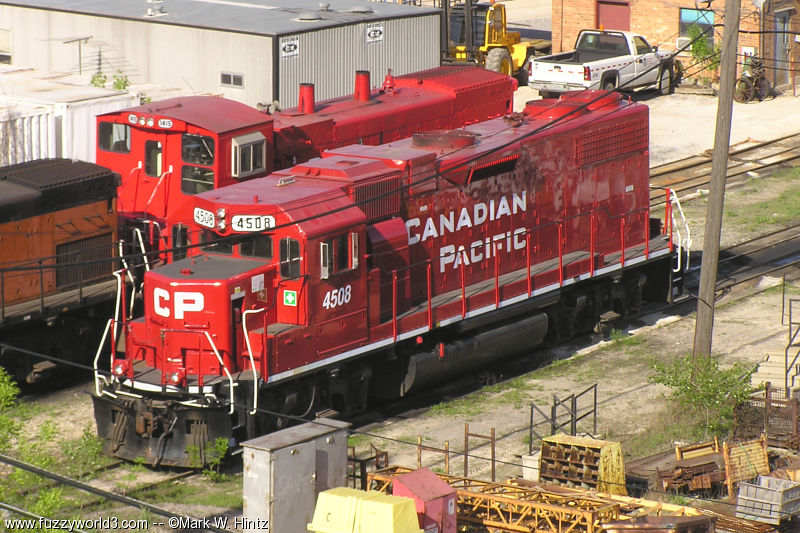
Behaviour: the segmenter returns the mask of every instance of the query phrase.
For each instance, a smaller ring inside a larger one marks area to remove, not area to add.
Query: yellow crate
[[[419,521],[413,499],[394,496],[372,491],[368,492],[346,487],[340,487],[320,492],[312,521],[307,527],[310,532],[317,533],[373,533],[377,531],[384,533],[424,533],[419,527]]]
[[[627,495],[621,443],[566,435],[555,435],[543,439],[540,461],[540,481],[592,489],[610,494]]]

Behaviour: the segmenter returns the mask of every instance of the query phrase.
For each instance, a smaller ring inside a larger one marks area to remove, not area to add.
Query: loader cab
[[[466,4],[457,4],[451,8],[449,24],[449,43],[451,51],[459,51],[464,52],[469,44],[465,18],[466,10]],[[486,44],[486,30],[489,12],[492,8],[492,4],[471,4],[472,22],[472,42],[471,44],[474,49],[480,48]]]

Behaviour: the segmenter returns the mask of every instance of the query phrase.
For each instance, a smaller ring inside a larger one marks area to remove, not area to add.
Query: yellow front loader
[[[505,7],[502,3],[474,3],[470,2],[451,4],[447,0],[443,2],[444,25],[443,38],[447,44],[443,49],[443,62],[475,62],[490,70],[517,77],[522,85],[527,83],[527,74],[526,61],[533,52],[533,43],[521,41],[520,32],[508,32]],[[472,32],[465,31],[467,27],[472,27]]]

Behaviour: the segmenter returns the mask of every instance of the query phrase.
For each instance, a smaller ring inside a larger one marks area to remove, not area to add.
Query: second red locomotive
[[[98,135],[97,162],[119,173],[123,177],[118,193],[118,206],[123,228],[121,237],[137,247],[127,252],[164,250],[187,245],[186,225],[191,221],[190,197],[202,192],[262,176],[318,156],[323,150],[351,144],[380,144],[408,137],[414,133],[439,128],[455,128],[502,115],[511,110],[516,81],[504,75],[471,66],[437,68],[397,77],[388,75],[379,90],[372,89],[368,71],[357,71],[354,96],[315,103],[313,85],[305,84],[300,87],[299,108],[267,114],[240,103],[210,96],[197,96],[174,98],[102,115],[97,118]]]
[[[591,329],[607,310],[623,314],[637,310],[644,299],[669,299],[674,255],[669,234],[649,212],[648,111],[645,105],[623,102],[618,94],[589,91],[548,101],[529,102],[524,114],[490,120],[461,130],[423,134],[379,146],[354,145],[325,152],[318,158],[262,178],[195,195],[192,206],[193,222],[204,231],[202,252],[151,271],[145,277],[145,315],[125,324],[125,352],[111,355],[112,379],[97,375],[94,402],[98,430],[111,454],[130,459],[143,458],[150,464],[190,465],[189,449],[202,449],[217,438],[247,439],[286,424],[285,414],[308,418],[326,409],[345,414],[363,410],[370,395],[397,397],[453,374]]]

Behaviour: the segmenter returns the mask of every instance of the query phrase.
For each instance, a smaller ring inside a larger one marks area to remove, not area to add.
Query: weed
[[[59,430],[52,418],[50,418],[41,423],[38,432],[37,438],[42,442],[51,442],[59,435]]]
[[[367,445],[370,441],[370,437],[366,435],[360,434],[355,434],[348,436],[348,446],[352,447],[357,448]]]
[[[88,425],[84,427],[82,435],[77,439],[63,441],[60,446],[62,452],[67,460],[65,463],[65,469],[68,474],[72,476],[86,475],[87,471],[95,469],[111,460],[102,455],[103,440],[95,434],[91,426]]]
[[[95,87],[104,88],[107,82],[107,76],[100,71],[97,71],[92,77],[90,81],[90,85]]]
[[[19,394],[19,388],[17,384],[9,374],[0,366],[0,413],[6,412],[17,404],[17,398]]]

